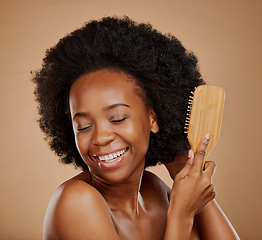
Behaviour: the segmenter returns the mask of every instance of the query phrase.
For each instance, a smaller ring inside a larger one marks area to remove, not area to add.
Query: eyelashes
[[[117,124],[124,122],[127,118],[128,117],[124,117],[120,119],[113,119],[109,120],[110,123]],[[86,126],[77,128],[77,131],[82,131],[87,130],[91,128],[92,128],[93,125],[90,125]]]
[[[82,128],[77,128],[77,131],[81,131],[91,128],[91,126],[87,126]]]
[[[126,117],[123,118],[115,120],[110,120],[110,122],[115,123],[119,123],[124,121],[125,119],[126,121]]]

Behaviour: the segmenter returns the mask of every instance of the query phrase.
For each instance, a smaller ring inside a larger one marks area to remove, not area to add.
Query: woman
[[[214,162],[207,162],[203,172],[201,168],[210,135],[204,136],[194,156],[183,130],[189,93],[197,86],[204,83],[197,67],[197,60],[192,53],[188,53],[177,39],[170,35],[166,36],[153,29],[150,24],[138,24],[128,18],[107,17],[99,21],[92,21],[60,40],[56,46],[48,50],[41,70],[36,73],[34,79],[36,86],[35,96],[39,103],[40,127],[45,133],[50,146],[65,164],[72,164],[83,169],[83,172],[62,184],[54,194],[47,209],[44,225],[44,239],[220,239],[238,239],[237,234],[214,200],[215,194],[211,179],[215,168]],[[144,169],[158,163],[164,163],[174,181],[172,190],[159,178]]]

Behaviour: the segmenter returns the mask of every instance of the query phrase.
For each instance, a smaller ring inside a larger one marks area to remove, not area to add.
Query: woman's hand
[[[181,171],[186,164],[187,162],[190,158],[191,151],[189,151],[182,155],[180,154],[175,155],[174,161],[168,163],[164,163],[164,164],[167,169],[169,173],[171,178],[174,180],[176,175]]]
[[[167,216],[167,225],[164,238],[165,240],[176,239],[190,239],[192,232],[194,220],[194,216],[210,201],[215,197],[214,187],[212,183],[212,176],[216,165],[212,162],[207,162],[205,165],[205,169],[203,172],[202,167],[206,150],[209,142],[210,136],[208,133],[200,143],[196,151],[195,156],[192,150],[189,151],[188,156],[179,156],[179,162],[165,164],[171,176],[174,180],[173,186],[170,195],[170,201]],[[176,155],[176,160],[178,159]]]
[[[179,155],[175,157],[175,161],[170,163],[165,164],[171,176],[174,181],[170,196],[170,201],[167,218],[167,225],[164,240],[185,239],[193,239],[192,232],[194,219],[195,219],[202,239],[239,239],[238,235],[229,221],[223,212],[215,201],[211,201],[215,196],[214,187],[212,183],[212,178],[215,168],[214,162],[206,162],[204,172],[202,169],[202,165],[210,136],[208,133],[202,141],[201,141],[195,154],[195,156],[191,149],[186,155]],[[207,206],[203,209],[206,204]]]
[[[170,196],[170,203],[174,208],[178,214],[188,217],[192,218],[210,201],[215,197],[214,187],[212,183],[212,178],[215,168],[214,162],[206,162],[204,171],[202,170],[202,166],[206,150],[209,142],[210,136],[208,133],[202,140],[199,145],[196,151],[195,156],[192,150],[189,151],[188,157],[184,167],[183,167],[181,171],[177,172],[183,161],[185,161],[186,156],[180,156],[180,164],[170,163],[167,167],[170,173],[171,177],[173,177],[174,181]],[[176,166],[177,168],[171,168]]]

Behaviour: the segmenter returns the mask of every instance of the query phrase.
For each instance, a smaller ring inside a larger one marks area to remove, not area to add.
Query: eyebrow
[[[120,106],[129,107],[131,106],[121,103],[117,103],[112,105],[111,105],[104,108],[103,111],[107,111],[115,108]]]
[[[106,111],[119,107],[119,106],[130,107],[129,105],[121,103],[115,103],[117,104],[113,104],[108,106],[104,108],[103,107],[103,111]],[[76,113],[73,118],[73,120],[77,117],[87,117],[89,114],[85,112],[78,112],[80,113]]]

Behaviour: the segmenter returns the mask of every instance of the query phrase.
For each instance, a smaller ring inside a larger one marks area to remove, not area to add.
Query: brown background
[[[208,83],[218,85],[226,90],[226,99],[221,133],[219,142],[209,157],[217,163],[217,170],[214,178],[217,194],[216,198],[226,213],[242,239],[262,239],[261,219],[262,209],[261,171],[262,167],[261,148],[261,119],[262,115],[261,104],[261,85],[262,1],[241,0],[237,1],[224,0],[216,1],[175,1],[163,0],[159,1],[125,0],[109,1],[105,0],[39,1],[32,0],[14,1],[5,0],[0,2],[0,109],[1,115],[0,130],[0,159],[1,163],[0,174],[0,239],[42,239],[42,225],[47,204],[57,186],[65,180],[79,172],[72,167],[59,164],[56,157],[49,149],[35,121],[38,117],[33,96],[33,85],[30,80],[30,71],[39,68],[46,48],[55,44],[61,36],[81,26],[87,21],[109,15],[127,15],[138,21],[148,22],[164,33],[169,32],[177,36],[187,48],[193,50],[200,60],[201,72]],[[151,169],[156,172],[170,185],[171,181],[162,167]]]

